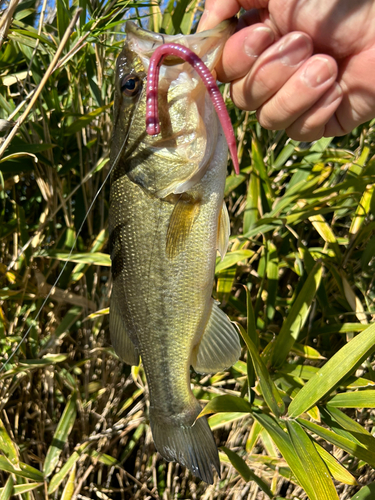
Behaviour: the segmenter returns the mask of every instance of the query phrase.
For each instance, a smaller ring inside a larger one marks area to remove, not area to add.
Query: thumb
[[[246,10],[255,9],[263,9],[268,6],[269,0],[206,0],[205,4],[205,8],[197,29],[197,32],[213,28],[221,22],[234,16],[243,8]]]

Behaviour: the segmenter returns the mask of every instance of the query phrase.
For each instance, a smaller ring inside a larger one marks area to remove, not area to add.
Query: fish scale
[[[209,483],[213,482],[212,465],[220,472],[217,448],[205,417],[196,420],[202,408],[190,388],[190,365],[202,372],[220,371],[234,363],[239,358],[240,346],[237,331],[211,297],[218,241],[228,241],[228,217],[223,203],[227,158],[227,147],[222,130],[205,89],[186,64],[171,68],[172,76],[164,73],[163,89],[172,89],[173,99],[162,99],[167,108],[161,114],[161,137],[150,137],[145,134],[145,80],[150,40],[160,44],[160,37],[127,23],[127,41],[118,61],[115,104],[115,123],[111,151],[112,165],[109,223],[113,285],[110,312],[110,329],[113,346],[121,359],[130,364],[137,364],[141,356],[148,384],[150,403],[150,424],[156,448],[165,459],[177,461],[186,466],[197,476]],[[233,30],[232,24],[228,22],[209,32],[211,39],[196,35],[175,38],[189,44],[201,40],[202,54],[212,66],[218,60],[223,43]],[[181,113],[188,117],[189,123],[185,123]],[[121,86],[131,78],[136,79],[129,84]],[[184,78],[178,78],[183,70]]]

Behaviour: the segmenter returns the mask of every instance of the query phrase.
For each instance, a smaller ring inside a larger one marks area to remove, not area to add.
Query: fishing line
[[[35,237],[39,235],[45,227],[53,218],[59,211],[63,207],[63,203],[60,204],[48,217],[39,227],[36,231],[34,235],[22,246],[20,250],[16,257],[11,260],[7,267],[6,272],[8,272],[13,268],[17,261],[19,257],[23,255],[30,245]],[[97,163],[85,176],[82,180],[69,194],[64,200],[66,204],[75,193],[79,189],[88,181],[95,172],[98,167]],[[102,157],[104,161],[107,157]]]
[[[136,104],[132,119],[131,118],[130,124],[122,145],[102,184],[95,195],[81,224],[67,258],[58,276],[43,302],[36,315],[31,321],[32,324],[29,327],[16,348],[9,357],[3,364],[0,369],[1,374],[12,359],[28,336],[36,321],[39,317],[42,311],[55,289],[57,284],[70,261],[69,260],[76,246],[78,239],[95,202],[107,181],[111,173],[118,163],[124,151],[130,132],[131,127],[135,118],[141,99],[139,99]]]

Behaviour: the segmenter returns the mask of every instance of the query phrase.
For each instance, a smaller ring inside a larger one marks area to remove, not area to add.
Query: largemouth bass
[[[233,22],[228,21],[209,31],[187,36],[165,36],[147,31],[128,21],[126,26],[127,40],[117,63],[114,128],[111,152],[112,165],[109,225],[113,283],[110,311],[110,330],[113,347],[122,360],[131,365],[137,365],[141,356],[148,383],[150,403],[150,424],[156,448],[166,460],[179,462],[207,483],[213,483],[213,465],[219,474],[220,465],[216,444],[205,417],[196,419],[202,409],[190,388],[190,365],[199,373],[212,373],[226,369],[239,359],[240,345],[237,331],[212,298],[216,251],[225,254],[229,237],[229,218],[223,199],[227,160],[227,147],[222,129],[204,85],[189,65],[175,58],[166,59],[160,69],[159,102],[161,134],[157,136],[148,136],[145,126],[147,73],[150,57],[157,46],[173,41],[188,47],[201,57],[211,71],[215,67],[225,42],[234,29]]]

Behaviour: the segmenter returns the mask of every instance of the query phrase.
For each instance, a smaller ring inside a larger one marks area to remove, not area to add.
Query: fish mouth
[[[140,27],[131,21],[127,21],[125,30],[127,35],[127,40],[129,47],[139,55],[146,70],[148,69],[149,60],[156,48],[167,43],[177,43],[187,47],[200,57],[207,67],[212,71],[216,65],[219,59],[225,43],[230,36],[234,33],[237,23],[237,19],[233,18],[222,22],[215,28],[190,35],[168,35],[152,32]],[[167,57],[164,62],[163,66],[178,64],[182,63],[180,59]]]
[[[162,200],[172,194],[181,194],[196,186],[206,173],[217,150],[224,151],[225,147],[212,103],[204,85],[194,68],[188,63],[178,57],[167,55],[161,64],[157,88],[161,130],[159,135],[142,137],[140,141],[149,153],[154,156],[156,163],[170,162],[170,167],[159,171],[157,179],[146,170],[134,168],[134,172],[128,174],[130,179],[145,187]],[[140,27],[129,20],[126,24],[126,42],[122,53],[118,60],[118,81],[121,81],[124,71],[130,67],[143,78],[144,85],[140,99],[143,107],[146,102],[146,83],[150,60],[156,49],[162,45],[169,43],[181,44],[196,53],[212,73],[219,60],[226,41],[235,30],[237,22],[234,18],[221,23],[215,28],[191,35],[167,35],[151,32]],[[139,113],[141,123],[138,129],[144,131],[145,119],[145,106]]]

